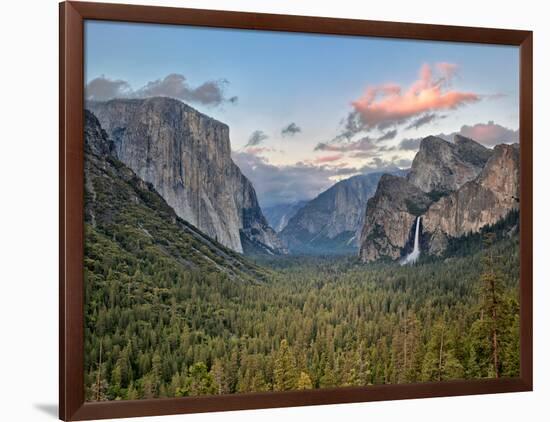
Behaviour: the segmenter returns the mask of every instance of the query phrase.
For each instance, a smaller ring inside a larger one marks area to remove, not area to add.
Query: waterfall
[[[420,254],[419,236],[420,234],[420,221],[421,217],[419,215],[416,220],[416,225],[413,251],[406,256],[401,263],[401,265],[403,265],[412,264],[416,262]]]

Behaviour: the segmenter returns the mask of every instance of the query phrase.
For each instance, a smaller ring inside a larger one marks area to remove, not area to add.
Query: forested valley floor
[[[517,233],[487,233],[454,242],[451,246],[453,258],[422,258],[417,265],[402,267],[395,263],[360,264],[356,257],[291,257],[256,261],[263,274],[259,279],[240,279],[215,271],[190,270],[162,252],[150,237],[135,232],[107,235],[87,223],[85,273],[86,288],[85,367],[86,397],[88,401],[170,397],[402,383],[464,379],[519,376],[519,242]]]

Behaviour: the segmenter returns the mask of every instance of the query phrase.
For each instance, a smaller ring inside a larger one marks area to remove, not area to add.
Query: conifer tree
[[[297,388],[299,390],[310,389],[314,388],[313,387],[311,379],[308,374],[302,371],[298,379]]]
[[[297,387],[297,376],[296,363],[294,357],[286,339],[281,340],[280,347],[276,356],[274,367],[274,389],[277,391],[283,391],[292,390]]]

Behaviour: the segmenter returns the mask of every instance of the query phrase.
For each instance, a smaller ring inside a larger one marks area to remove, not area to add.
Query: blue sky
[[[519,55],[516,47],[386,39],[203,28],[180,26],[118,23],[87,21],[85,28],[85,75],[89,96],[93,97],[95,87],[101,87],[95,98],[114,96],[179,95],[171,93],[170,87],[180,86],[181,99],[201,111],[229,125],[234,158],[246,174],[264,166],[286,169],[298,166],[311,167],[313,173],[326,179],[326,184],[350,175],[390,165],[406,166],[414,156],[417,139],[432,134],[465,133],[483,138],[478,140],[489,146],[502,142],[517,141],[519,101]],[[292,123],[301,130],[282,135],[280,130]],[[256,186],[261,202],[270,192]],[[257,184],[266,182],[257,175],[247,174]],[[345,121],[354,122],[354,131],[346,131]],[[180,78],[170,79],[171,84],[163,78],[175,74]],[[254,132],[263,134],[250,142]],[[307,195],[323,188],[316,186]],[[117,90],[123,81],[125,91]],[[201,95],[207,91],[215,97]]]

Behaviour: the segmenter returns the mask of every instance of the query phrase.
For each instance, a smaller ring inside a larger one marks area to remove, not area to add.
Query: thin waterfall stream
[[[419,215],[416,220],[415,236],[414,241],[413,251],[406,256],[401,263],[401,265],[403,265],[412,264],[416,262],[420,255],[420,246],[419,242],[420,228],[420,221],[421,217]]]

